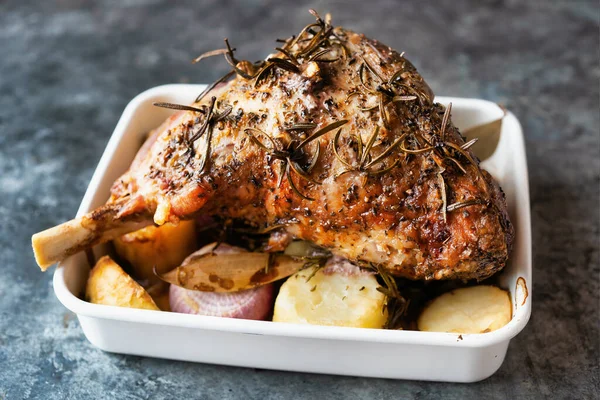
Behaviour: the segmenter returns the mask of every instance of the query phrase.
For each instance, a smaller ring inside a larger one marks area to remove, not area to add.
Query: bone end
[[[80,219],[76,219],[32,235],[32,245],[35,259],[41,270],[46,271],[49,267],[58,262],[73,254],[75,249],[79,250],[80,245],[90,238],[91,232],[82,225]]]

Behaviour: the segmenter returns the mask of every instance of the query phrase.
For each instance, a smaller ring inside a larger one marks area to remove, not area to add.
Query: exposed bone
[[[281,228],[296,238],[310,242],[350,261],[373,264],[392,275],[413,280],[452,279],[485,279],[506,266],[514,235],[503,193],[489,174],[481,169],[477,160],[451,121],[450,109],[435,103],[432,91],[408,60],[390,48],[351,31],[330,27],[317,15],[317,23],[309,25],[272,58],[255,64],[236,60],[228,43],[227,59],[236,69],[203,92],[193,104],[194,110],[177,113],[156,130],[157,139],[144,145],[130,169],[111,186],[111,200],[123,201],[120,211],[112,206],[33,237],[36,256],[43,268],[69,255],[150,223],[150,209],[156,224],[192,218],[199,213],[225,220],[241,220],[257,228]],[[318,62],[319,74],[305,73],[311,62]]]
[[[32,245],[36,261],[40,267],[44,271],[54,264],[72,255],[98,244],[109,241],[124,234],[140,229],[153,223],[152,215],[146,212],[128,215],[123,217],[119,216],[119,212],[122,208],[122,203],[114,203],[105,205],[83,216],[38,233],[32,236]]]

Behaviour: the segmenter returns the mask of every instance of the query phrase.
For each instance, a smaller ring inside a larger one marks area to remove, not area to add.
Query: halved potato
[[[194,221],[182,221],[177,225],[168,223],[158,227],[152,225],[142,229],[122,236],[114,241],[116,251],[119,256],[130,263],[132,267],[132,274],[139,279],[157,280],[152,269],[156,266],[159,273],[168,271],[182,263],[184,259],[196,249],[196,234]]]
[[[327,267],[316,272],[313,277],[306,281],[315,272],[313,268],[304,269],[289,278],[282,286],[276,299],[274,310],[273,321],[278,322],[369,328],[381,328],[386,322],[387,314],[382,312],[385,296],[376,289],[379,285],[374,275],[360,270],[355,266],[355,271],[348,273],[347,269],[339,269]]]
[[[509,293],[495,286],[481,285],[477,286],[455,289],[436,298],[425,307],[418,319],[418,329],[422,331],[462,333],[486,333],[497,329],[505,325],[512,319],[512,308]]]
[[[91,271],[87,282],[86,293],[86,297],[91,303],[133,308],[137,308],[155,310],[159,310],[152,298],[140,285],[124,272],[122,268],[117,264],[108,256],[104,256],[99,260]]]

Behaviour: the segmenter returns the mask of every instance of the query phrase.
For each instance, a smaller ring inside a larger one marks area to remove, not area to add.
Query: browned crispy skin
[[[151,148],[137,157],[133,167],[113,185],[111,202],[131,198],[121,215],[151,211],[157,224],[191,217],[198,213],[242,219],[258,227],[280,224],[293,236],[311,241],[353,261],[378,264],[395,275],[412,279],[482,279],[505,267],[513,238],[513,229],[508,217],[503,192],[488,173],[479,169],[478,161],[470,151],[465,151],[475,163],[447,144],[464,145],[464,140],[449,120],[442,139],[444,106],[433,103],[433,93],[409,61],[387,46],[337,27],[333,32],[346,49],[336,46],[323,58],[334,62],[298,60],[299,72],[274,67],[259,80],[239,77],[210,92],[196,106],[205,106],[205,113],[187,111],[178,113],[161,127]],[[321,154],[309,175],[317,184],[290,172],[291,179],[302,195],[294,191],[281,169],[286,163],[250,139],[252,134],[267,147],[283,149],[293,140],[300,141],[312,132],[341,120],[347,120],[339,135],[339,153],[346,163],[355,167],[359,164],[357,142],[350,135],[359,135],[365,145],[377,127],[380,131],[371,151],[372,160],[399,139],[405,139],[403,146],[413,149],[437,148],[411,155],[398,146],[378,163],[342,174],[348,167],[334,154],[335,129],[308,144],[295,154],[301,167],[306,169],[319,145]],[[208,105],[215,96],[215,113],[233,108],[226,118],[213,124],[210,148],[206,151],[207,131],[191,144],[189,140],[206,122]],[[380,93],[396,73],[395,95],[416,96],[392,102],[392,95]],[[475,199],[478,203],[443,213],[443,191],[448,205]],[[286,127],[299,123],[316,123],[316,128],[303,132],[286,131]],[[445,154],[452,155],[465,172],[456,163],[439,158]],[[385,118],[378,105],[383,98]]]

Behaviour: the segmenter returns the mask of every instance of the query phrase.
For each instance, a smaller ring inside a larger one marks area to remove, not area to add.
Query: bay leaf
[[[186,260],[185,264],[158,276],[164,281],[187,289],[211,292],[233,292],[250,289],[270,283],[292,275],[306,264],[305,260],[281,254],[272,254],[260,252],[247,252],[223,254],[210,253],[194,256]]]

